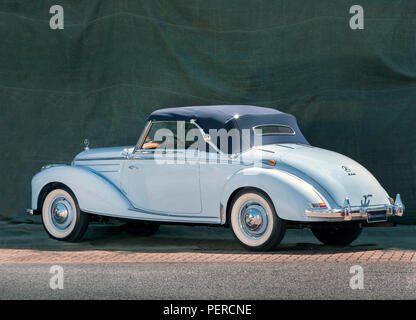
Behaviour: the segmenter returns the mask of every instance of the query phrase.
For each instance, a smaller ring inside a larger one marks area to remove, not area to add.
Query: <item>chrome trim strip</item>
[[[173,213],[157,211],[152,211],[147,209],[141,208],[137,208],[132,205],[133,207],[128,209],[128,210],[133,211],[135,211],[143,213],[157,215],[168,216],[185,217],[189,217],[210,218],[215,219],[215,217],[207,216],[200,216],[199,213],[188,213],[190,214],[185,213],[173,214]]]
[[[106,158],[77,158],[73,160],[74,162],[79,161],[94,161],[111,160],[125,160],[128,158],[124,157],[110,157]],[[114,164],[108,164],[111,165],[116,165]]]
[[[295,149],[293,147],[280,143],[281,144],[276,144],[276,146],[287,148],[291,149]]]
[[[120,166],[120,164],[119,163],[115,163],[113,164],[109,163],[103,164],[98,163],[96,164],[83,164],[78,166],[82,166],[89,167],[104,166]]]
[[[44,165],[41,167],[41,171],[47,169],[55,167],[66,166],[68,165],[66,164],[46,164],[48,165]]]
[[[136,154],[141,155],[148,155],[146,154],[154,155],[158,155],[175,154],[173,155],[180,154],[185,154],[184,150],[170,149],[141,149],[137,151]]]
[[[274,153],[276,152],[268,150],[259,148],[260,149],[256,149],[263,152],[267,152],[275,154]]]
[[[127,210],[134,211],[149,214],[156,215],[173,217],[177,217],[196,218],[215,219],[216,219],[216,217],[206,216],[201,216],[197,214],[193,213],[187,214],[175,214],[169,213],[155,212],[144,209],[132,208],[130,208]]]
[[[226,220],[225,210],[223,205],[224,204],[220,203],[220,223],[221,225],[225,224]]]
[[[98,215],[111,217],[128,219],[141,220],[146,221],[167,222],[177,222],[201,224],[210,223],[219,224],[214,222],[194,221],[190,221],[186,219],[178,219],[174,221],[170,219],[166,219],[160,218],[162,219],[146,218],[148,217],[144,218],[131,217],[123,215],[115,214],[104,213],[87,210],[81,210],[84,212],[93,214]],[[214,217],[199,217],[194,216],[189,218],[203,218],[208,219],[206,218],[213,219],[218,219]],[[132,210],[135,211],[137,210]]]

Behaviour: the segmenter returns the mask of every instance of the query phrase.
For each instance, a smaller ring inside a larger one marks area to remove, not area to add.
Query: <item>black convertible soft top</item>
[[[217,130],[224,129],[228,131],[235,128],[241,131],[248,128],[250,132],[250,147],[254,146],[254,132],[253,128],[260,125],[276,125],[287,126],[293,129],[294,134],[289,134],[267,135],[262,136],[262,145],[284,143],[296,143],[309,144],[298,127],[296,119],[293,115],[279,111],[275,109],[246,105],[217,105],[213,106],[196,106],[168,108],[160,109],[153,112],[148,118],[148,120],[171,121],[189,121],[194,119],[199,126],[208,134],[213,129]],[[237,150],[229,150],[233,153]]]

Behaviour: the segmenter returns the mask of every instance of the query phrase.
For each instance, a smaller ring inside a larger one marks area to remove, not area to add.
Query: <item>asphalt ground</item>
[[[275,252],[259,253],[246,252],[233,238],[229,229],[208,227],[164,226],[152,237],[131,237],[121,225],[107,224],[92,224],[83,240],[78,243],[59,242],[49,238],[39,224],[11,224],[1,223],[0,228],[0,299],[416,299],[416,226],[401,226],[394,228],[367,228],[353,244],[343,247],[327,247],[318,242],[309,230],[289,230],[281,244]],[[57,265],[64,275],[63,289],[52,289],[50,283]],[[351,288],[351,282],[358,268],[362,271],[362,288]]]
[[[356,266],[356,262],[299,262],[219,263],[179,263],[175,263],[69,263],[61,264],[64,276],[62,289],[51,289],[50,282],[55,273],[51,273],[51,264],[0,264],[0,299],[186,299],[214,299],[218,300],[233,299],[360,299],[416,299],[416,263],[370,262],[359,263],[363,271],[363,287],[352,289],[349,282],[354,275],[350,273],[351,267]]]

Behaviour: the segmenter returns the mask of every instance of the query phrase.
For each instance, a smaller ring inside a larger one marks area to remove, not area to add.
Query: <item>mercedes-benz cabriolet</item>
[[[322,242],[329,245],[346,245],[355,240],[364,226],[385,224],[390,216],[402,216],[405,208],[398,194],[393,200],[372,174],[356,161],[338,153],[311,146],[302,134],[294,116],[274,109],[251,106],[226,106],[173,107],[154,111],[149,117],[142,133],[135,145],[115,148],[86,148],[67,165],[46,165],[32,178],[32,204],[29,213],[40,214],[46,231],[53,239],[75,241],[82,237],[92,216],[114,217],[126,221],[142,235],[151,235],[163,223],[203,224],[228,226],[243,246],[251,250],[270,250],[277,247],[289,227],[310,227],[314,235]]]

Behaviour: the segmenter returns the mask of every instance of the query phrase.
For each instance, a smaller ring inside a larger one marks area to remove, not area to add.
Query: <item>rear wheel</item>
[[[46,196],[43,202],[42,209],[42,222],[45,229],[51,238],[59,240],[71,241],[74,242],[80,240],[87,230],[89,219],[88,214],[81,212],[76,198],[70,189],[62,186],[63,187],[56,188],[50,191]]]
[[[125,230],[131,235],[138,236],[150,236],[157,232],[160,226],[160,224],[155,222],[145,221],[128,221],[124,226]]]
[[[323,243],[327,245],[347,245],[351,243],[358,238],[362,230],[359,224],[355,223],[348,223],[350,224],[340,225],[338,224],[333,226],[329,225],[312,227],[312,231],[316,238]]]
[[[231,205],[230,220],[233,233],[236,238],[246,249],[254,251],[266,251],[274,249],[281,241],[285,233],[286,227],[286,221],[279,218],[275,211],[274,207],[267,195],[260,191],[255,189],[243,190],[236,195],[233,200]]]

